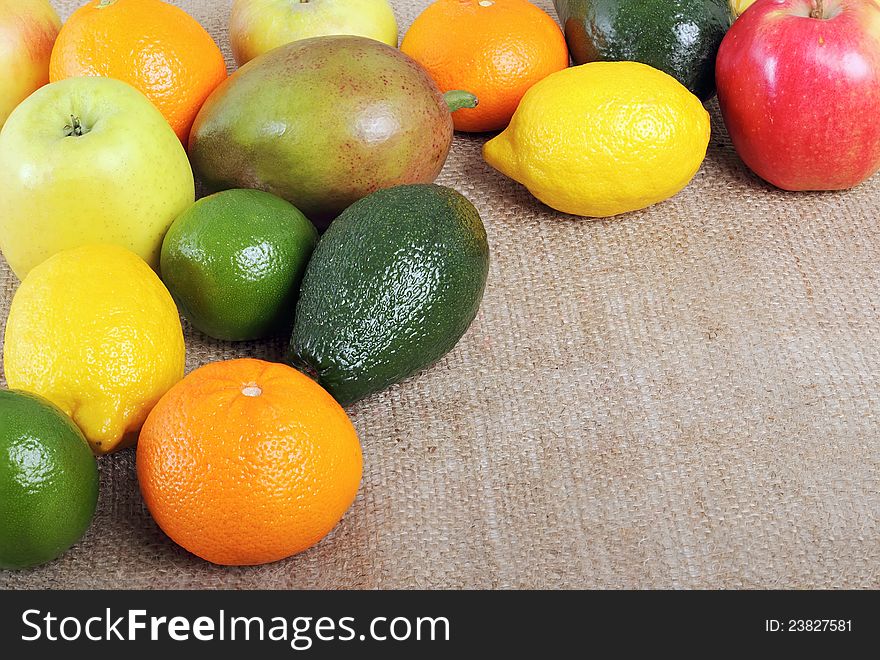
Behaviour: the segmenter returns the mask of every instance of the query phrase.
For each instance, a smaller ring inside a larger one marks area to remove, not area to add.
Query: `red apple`
[[[734,146],[748,167],[773,185],[788,190],[835,190],[851,188],[880,170],[880,3],[875,0],[758,0],[731,26],[720,47],[715,68],[720,108]]]
[[[50,55],[61,24],[58,15],[47,0],[0,0],[0,128],[5,122],[7,117],[17,105],[38,88],[48,83]]]

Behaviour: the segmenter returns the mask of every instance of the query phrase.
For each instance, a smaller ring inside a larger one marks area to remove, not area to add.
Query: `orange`
[[[218,46],[198,22],[182,10],[159,0],[93,0],[72,14],[61,30],[53,48],[50,64],[50,78],[52,82],[71,77],[84,76],[101,76],[119,79],[132,85],[146,95],[162,113],[183,143],[187,144],[190,128],[196,115],[209,95],[227,76],[224,58]]]
[[[476,108],[458,110],[453,115],[456,130],[475,132],[498,130],[506,127],[523,96],[530,87],[552,73],[567,68],[569,57],[564,36],[555,21],[546,13],[526,0],[437,0],[417,17],[400,46],[401,50],[424,66],[443,92],[459,89],[474,93],[480,102]]]
[[[158,524],[171,539],[200,558],[221,565],[253,565],[276,561],[305,550],[321,540],[338,523],[355,498],[362,476],[362,457],[358,437],[345,412],[328,393],[308,377],[288,366],[253,359],[240,359],[209,364],[194,371],[167,392],[152,411],[141,432],[137,452],[137,473],[145,503]]]

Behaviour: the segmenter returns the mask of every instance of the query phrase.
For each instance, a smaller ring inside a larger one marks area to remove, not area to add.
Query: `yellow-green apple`
[[[34,91],[49,82],[49,62],[52,49],[61,25],[58,15],[47,0],[0,0],[0,128],[15,107]]]
[[[229,32],[233,54],[239,66],[264,53],[284,44],[311,37],[333,35],[351,35],[372,38],[394,47],[398,46],[398,29],[393,11],[387,0],[235,0],[231,13]]]
[[[720,108],[734,146],[746,165],[774,186],[789,190],[833,190],[851,188],[880,170],[880,124],[875,120],[880,112],[880,4],[875,0],[758,0],[731,26],[720,47],[716,62],[716,78]]]
[[[0,132],[0,248],[18,278],[23,278],[31,269],[56,252],[87,243],[112,243],[129,248],[157,268],[163,237],[173,220],[194,202],[193,175],[183,146],[160,112],[141,93],[125,83],[110,78],[86,77],[65,79],[40,88],[15,109]]]

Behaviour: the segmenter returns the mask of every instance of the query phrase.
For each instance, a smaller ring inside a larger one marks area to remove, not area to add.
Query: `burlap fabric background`
[[[153,523],[139,496],[131,450],[101,460],[102,490],[98,514],[85,540],[56,562],[28,572],[0,572],[0,587],[274,588],[849,587],[880,586],[880,488],[880,178],[843,194],[787,194],[770,188],[748,172],[734,153],[713,105],[713,137],[705,165],[686,192],[649,210],[606,221],[589,221],[555,214],[480,160],[481,137],[458,136],[440,181],[468,195],[483,215],[493,249],[490,282],[481,313],[460,345],[434,368],[349,410],[364,445],[365,471],[360,496],[339,527],[322,544],[294,559],[258,568],[220,568],[200,561],[171,543]],[[241,354],[279,359],[284,342],[236,345],[213,342],[188,329],[188,368]],[[227,51],[228,0],[176,1],[201,21]],[[428,0],[393,0],[403,32]],[[2,320],[18,282],[3,264]],[[65,18],[79,1],[55,1]],[[555,16],[548,0],[537,2]]]

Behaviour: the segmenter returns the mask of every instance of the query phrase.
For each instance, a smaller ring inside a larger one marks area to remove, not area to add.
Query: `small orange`
[[[353,503],[362,477],[362,453],[355,430],[341,406],[315,382],[289,366],[252,359],[238,359],[204,365],[173,386],[152,410],[141,432],[137,449],[137,473],[143,498],[157,523],[171,539],[200,558],[221,565],[255,565],[279,560],[307,549],[327,535]]]
[[[55,43],[50,62],[50,80],[54,82],[65,78],[81,76],[99,76],[117,78],[132,85],[146,95],[163,114],[182,142],[186,145],[193,120],[208,96],[227,77],[225,61],[219,47],[195,19],[179,8],[158,0],[93,0],[74,12],[63,26]]]
[[[558,25],[547,13],[525,0],[437,0],[416,18],[400,46],[401,50],[424,66],[443,92],[459,89],[474,93],[480,102],[475,109],[463,109],[452,114],[456,130],[475,132],[498,130],[506,127],[523,96],[530,87],[552,73],[567,68],[569,57],[565,39]]]

